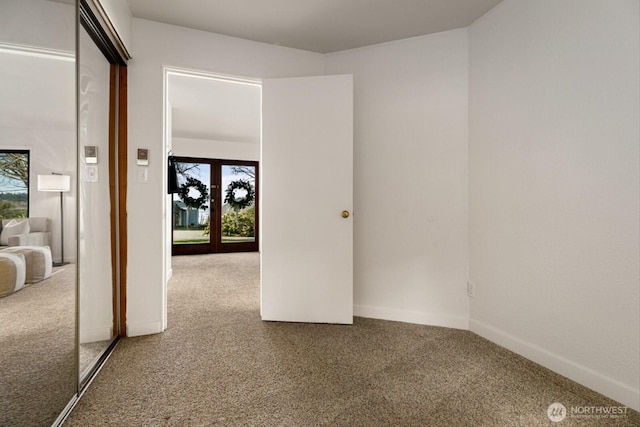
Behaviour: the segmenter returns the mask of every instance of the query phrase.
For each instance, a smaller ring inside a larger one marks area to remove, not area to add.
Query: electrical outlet
[[[474,297],[475,295],[475,285],[473,282],[469,281],[467,283],[467,293],[469,297]]]

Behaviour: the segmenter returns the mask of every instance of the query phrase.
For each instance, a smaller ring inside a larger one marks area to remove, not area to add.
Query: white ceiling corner
[[[322,53],[327,53],[444,31],[468,26],[498,4],[502,0],[191,0],[187,1],[165,0],[126,0],[134,17],[262,42]]]

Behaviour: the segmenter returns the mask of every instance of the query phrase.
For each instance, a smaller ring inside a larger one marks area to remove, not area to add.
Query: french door
[[[178,184],[178,192],[173,194],[172,209],[172,255],[178,255],[229,252],[241,252],[258,251],[258,215],[259,211],[258,196],[258,162],[187,157],[174,157]]]

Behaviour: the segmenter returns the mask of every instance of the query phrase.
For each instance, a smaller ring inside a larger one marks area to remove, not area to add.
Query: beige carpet
[[[68,265],[63,267],[55,268],[51,277],[38,283],[32,284],[13,294],[0,299],[0,426],[50,426],[77,391],[75,369],[75,265]]]
[[[559,402],[567,406],[609,406],[618,404],[466,331],[360,318],[351,326],[275,323],[261,322],[259,314],[259,277],[258,254],[250,253],[173,257],[174,274],[169,285],[169,326],[166,333],[123,340],[66,422],[67,426],[464,426],[553,426],[546,414],[550,403]],[[640,415],[630,410],[623,419],[565,419],[560,426],[640,426]]]

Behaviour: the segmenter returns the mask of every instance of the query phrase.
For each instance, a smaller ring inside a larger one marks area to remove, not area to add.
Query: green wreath
[[[247,207],[254,201],[255,197],[255,192],[250,182],[242,180],[238,180],[230,183],[227,187],[224,202],[231,206],[235,211],[239,211]],[[245,190],[247,194],[242,198],[236,198],[235,191],[240,189]]]
[[[188,207],[197,209],[204,208],[208,200],[209,193],[206,185],[197,179],[191,177],[187,177],[185,183],[181,185],[179,189],[178,194],[180,198],[184,203]],[[200,196],[196,198],[189,196],[190,188],[196,189],[200,194]]]

